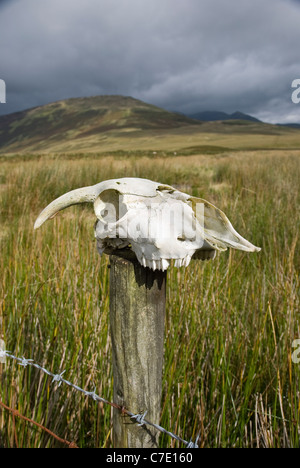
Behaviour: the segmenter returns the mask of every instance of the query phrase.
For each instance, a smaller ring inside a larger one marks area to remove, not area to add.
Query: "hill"
[[[200,121],[175,112],[171,112],[130,97],[108,95],[83,98],[74,98],[56,102],[0,117],[0,154],[9,157],[13,154],[46,153],[110,153],[118,151],[127,154],[136,152],[153,154],[159,151],[180,154],[222,152],[234,149],[275,149],[291,147],[297,150],[300,146],[300,134],[299,129],[264,123],[253,118],[245,119],[245,114],[239,113],[232,114],[235,118],[213,121]]]
[[[231,114],[228,114],[224,112],[220,111],[202,111],[204,112],[200,112],[188,115],[190,118],[202,121],[213,121],[236,120],[245,120],[253,122],[261,122],[260,120],[250,115],[237,111]]]
[[[73,98],[56,102],[0,117],[0,152],[13,152],[22,151],[25,147],[30,151],[44,150],[50,147],[55,147],[63,141],[65,145],[69,142],[85,140],[91,143],[93,138],[113,132],[121,133],[155,130],[167,130],[191,125],[199,127],[200,123],[185,116],[167,111],[133,98],[128,97],[109,95],[111,96],[99,96],[84,98]]]

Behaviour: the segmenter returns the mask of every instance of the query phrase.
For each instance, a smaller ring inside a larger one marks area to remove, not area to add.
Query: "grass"
[[[199,444],[203,447],[299,447],[300,409],[300,366],[291,362],[293,340],[299,338],[299,186],[300,174],[299,151],[230,151],[232,144],[228,136],[227,152],[207,151],[197,154],[150,156],[148,152],[125,156],[79,155],[72,158],[62,155],[43,155],[21,160],[17,157],[0,161],[0,247],[0,332],[8,350],[19,356],[31,358],[54,373],[64,371],[68,380],[112,401],[112,378],[108,316],[109,258],[98,256],[93,236],[94,213],[91,206],[71,207],[37,231],[33,232],[33,223],[39,213],[50,201],[68,190],[110,178],[128,176],[145,177],[172,185],[208,200],[224,210],[238,232],[263,250],[252,255],[236,251],[222,253],[212,262],[192,262],[188,269],[171,269],[168,273],[164,374],[161,425],[188,440],[200,433]],[[9,360],[0,377],[0,401],[50,429],[60,437],[75,442],[81,447],[111,447],[111,407],[97,404],[67,387],[52,384],[51,379],[33,368],[24,368]],[[61,445],[41,430],[17,418],[0,409],[0,446],[5,447],[55,447]],[[160,439],[161,447],[174,447],[178,444],[163,434]]]

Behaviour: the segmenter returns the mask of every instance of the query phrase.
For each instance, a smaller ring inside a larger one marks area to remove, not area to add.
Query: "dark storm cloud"
[[[236,110],[251,113],[267,121],[281,121],[300,120],[300,107],[291,102],[291,83],[296,78],[300,78],[300,69],[298,47],[300,40],[300,4],[295,0],[207,0],[91,0],[63,0],[12,0],[4,2],[0,2],[0,77],[7,82],[7,104],[0,104],[0,113],[6,113],[70,97],[104,94],[117,94],[130,95],[166,108],[190,113],[208,109],[232,112]]]

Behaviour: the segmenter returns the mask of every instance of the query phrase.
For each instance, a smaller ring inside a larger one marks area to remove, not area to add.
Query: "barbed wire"
[[[198,434],[194,442],[191,440],[187,441],[175,434],[167,430],[161,426],[145,419],[147,412],[146,410],[143,414],[137,414],[133,413],[127,409],[96,394],[95,389],[92,391],[85,390],[62,377],[65,372],[65,370],[58,374],[54,374],[42,366],[38,364],[32,359],[26,359],[24,356],[21,358],[14,355],[9,351],[0,348],[0,362],[3,362],[6,357],[14,360],[21,366],[25,368],[28,366],[34,367],[53,378],[51,383],[57,383],[59,388],[62,383],[82,393],[86,396],[93,399],[95,401],[101,402],[115,408],[124,414],[130,417],[130,419],[136,422],[138,426],[148,425],[153,427],[157,430],[184,444],[188,448],[199,448],[197,444],[200,435]]]

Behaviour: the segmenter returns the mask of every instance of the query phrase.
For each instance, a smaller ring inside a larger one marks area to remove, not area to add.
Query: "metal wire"
[[[95,393],[95,391],[87,391],[63,378],[65,370],[58,374],[54,374],[38,364],[32,359],[26,359],[24,356],[21,358],[14,355],[10,352],[0,348],[0,363],[6,358],[14,359],[20,366],[25,367],[30,366],[34,367],[53,378],[52,379],[52,383],[57,383],[59,388],[62,383],[82,393],[86,396],[93,399],[93,400],[107,404],[117,409],[128,416],[137,423],[138,426],[148,425],[153,427],[157,430],[184,444],[189,448],[199,448],[197,444],[199,438],[199,434],[196,438],[195,443],[191,440],[187,441],[178,436],[159,425],[151,422],[145,419],[147,412],[140,414],[135,414],[123,407],[115,403],[111,402]]]

